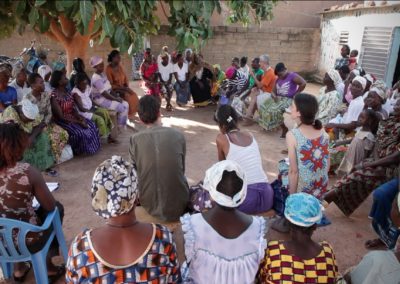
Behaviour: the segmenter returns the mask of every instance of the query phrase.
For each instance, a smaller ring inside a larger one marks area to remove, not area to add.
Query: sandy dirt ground
[[[47,181],[60,181],[60,189],[54,193],[55,198],[65,206],[65,215],[63,228],[68,246],[76,235],[85,228],[93,228],[103,224],[103,220],[92,211],[91,206],[90,186],[93,173],[97,165],[113,155],[120,155],[129,160],[129,137],[135,132],[131,129],[127,129],[119,138],[120,144],[116,145],[103,144],[101,151],[94,156],[86,157],[77,157],[57,167],[60,175],[56,178],[45,177]],[[212,106],[205,108],[182,108],[176,107],[173,112],[165,112],[165,102],[162,107],[162,121],[164,125],[175,127],[184,133],[187,143],[186,175],[191,185],[203,179],[205,170],[217,161],[217,156],[215,139],[218,133],[218,128],[213,119],[213,113],[216,107]],[[327,208],[326,213],[333,224],[317,230],[313,237],[315,241],[327,241],[333,246],[340,272],[344,272],[348,268],[358,263],[362,257],[367,251],[364,247],[364,241],[375,237],[368,218],[368,213],[371,206],[371,198],[370,196],[350,218],[344,217],[333,203]],[[259,145],[265,170],[271,183],[277,176],[277,162],[287,156],[280,153],[285,149],[285,141],[279,138],[280,132],[266,132],[256,124],[246,129],[253,134]],[[269,229],[267,236],[268,240],[288,238],[288,236]],[[157,221],[149,217],[142,208],[137,208],[137,219],[144,221]],[[320,86],[308,83],[306,91],[313,94],[317,94]],[[131,84],[138,94],[143,94],[137,81]],[[35,283],[32,271],[27,283]],[[178,248],[178,253],[182,258],[183,252],[179,243]],[[177,224],[169,224],[170,228],[175,228]]]

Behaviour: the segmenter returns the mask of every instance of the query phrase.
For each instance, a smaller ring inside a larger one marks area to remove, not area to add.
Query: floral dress
[[[298,128],[291,130],[296,140],[296,151],[298,171],[298,183],[297,192],[305,192],[311,194],[320,200],[327,191],[328,182],[329,150],[329,136],[324,132],[320,137],[313,139],[309,139],[304,136]]]

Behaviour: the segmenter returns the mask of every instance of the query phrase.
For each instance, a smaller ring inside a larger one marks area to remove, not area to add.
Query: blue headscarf
[[[65,67],[66,69],[66,65],[63,62],[57,61],[53,63],[53,71],[62,71]]]
[[[309,194],[305,193],[298,193],[290,195],[286,200],[284,214],[287,220],[293,224],[302,227],[309,227],[320,222],[323,216],[322,209],[323,208],[319,200],[313,196]]]

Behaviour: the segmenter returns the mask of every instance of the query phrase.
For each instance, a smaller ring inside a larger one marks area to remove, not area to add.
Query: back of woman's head
[[[2,169],[15,166],[15,165],[22,157],[27,145],[28,138],[26,134],[20,128],[17,124],[13,123],[1,123],[0,126],[0,169]]]
[[[318,112],[318,102],[315,96],[309,94],[303,93],[299,94],[294,97],[294,102],[296,107],[300,114],[300,120],[302,124],[307,125],[312,125],[316,130],[322,129],[322,124],[320,120],[315,119]]]
[[[51,87],[56,88],[58,88],[62,77],[64,76],[64,73],[61,71],[54,71],[51,76],[50,83]]]
[[[86,71],[84,69],[84,63],[82,59],[80,58],[75,58],[73,61],[73,69],[77,72],[82,72]]]
[[[108,55],[107,61],[109,62],[109,63],[113,61],[114,57],[115,57],[121,53],[117,50],[112,50]]]
[[[225,129],[225,131],[229,132],[229,131],[237,128],[237,120],[238,120],[236,112],[232,106],[228,105],[223,105],[218,109],[217,114],[217,120],[220,127]]]
[[[226,171],[226,169],[223,173],[222,178],[218,185],[217,186],[217,191],[226,195],[230,197],[234,197],[237,193],[241,191],[243,186],[243,180],[239,177],[238,176],[235,171]]]

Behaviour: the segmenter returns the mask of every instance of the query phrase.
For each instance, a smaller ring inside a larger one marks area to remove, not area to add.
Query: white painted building
[[[322,17],[321,22],[321,49],[319,65],[319,73],[323,74],[328,70],[334,66],[335,59],[340,57],[340,49],[343,44],[348,44],[352,50],[355,49],[359,51],[358,62],[364,69],[368,73],[372,74],[379,79],[383,79],[389,87],[395,82],[400,79],[400,58],[399,54],[400,38],[400,1],[365,1],[357,4],[347,4],[340,7],[333,7],[329,10],[321,13]]]

